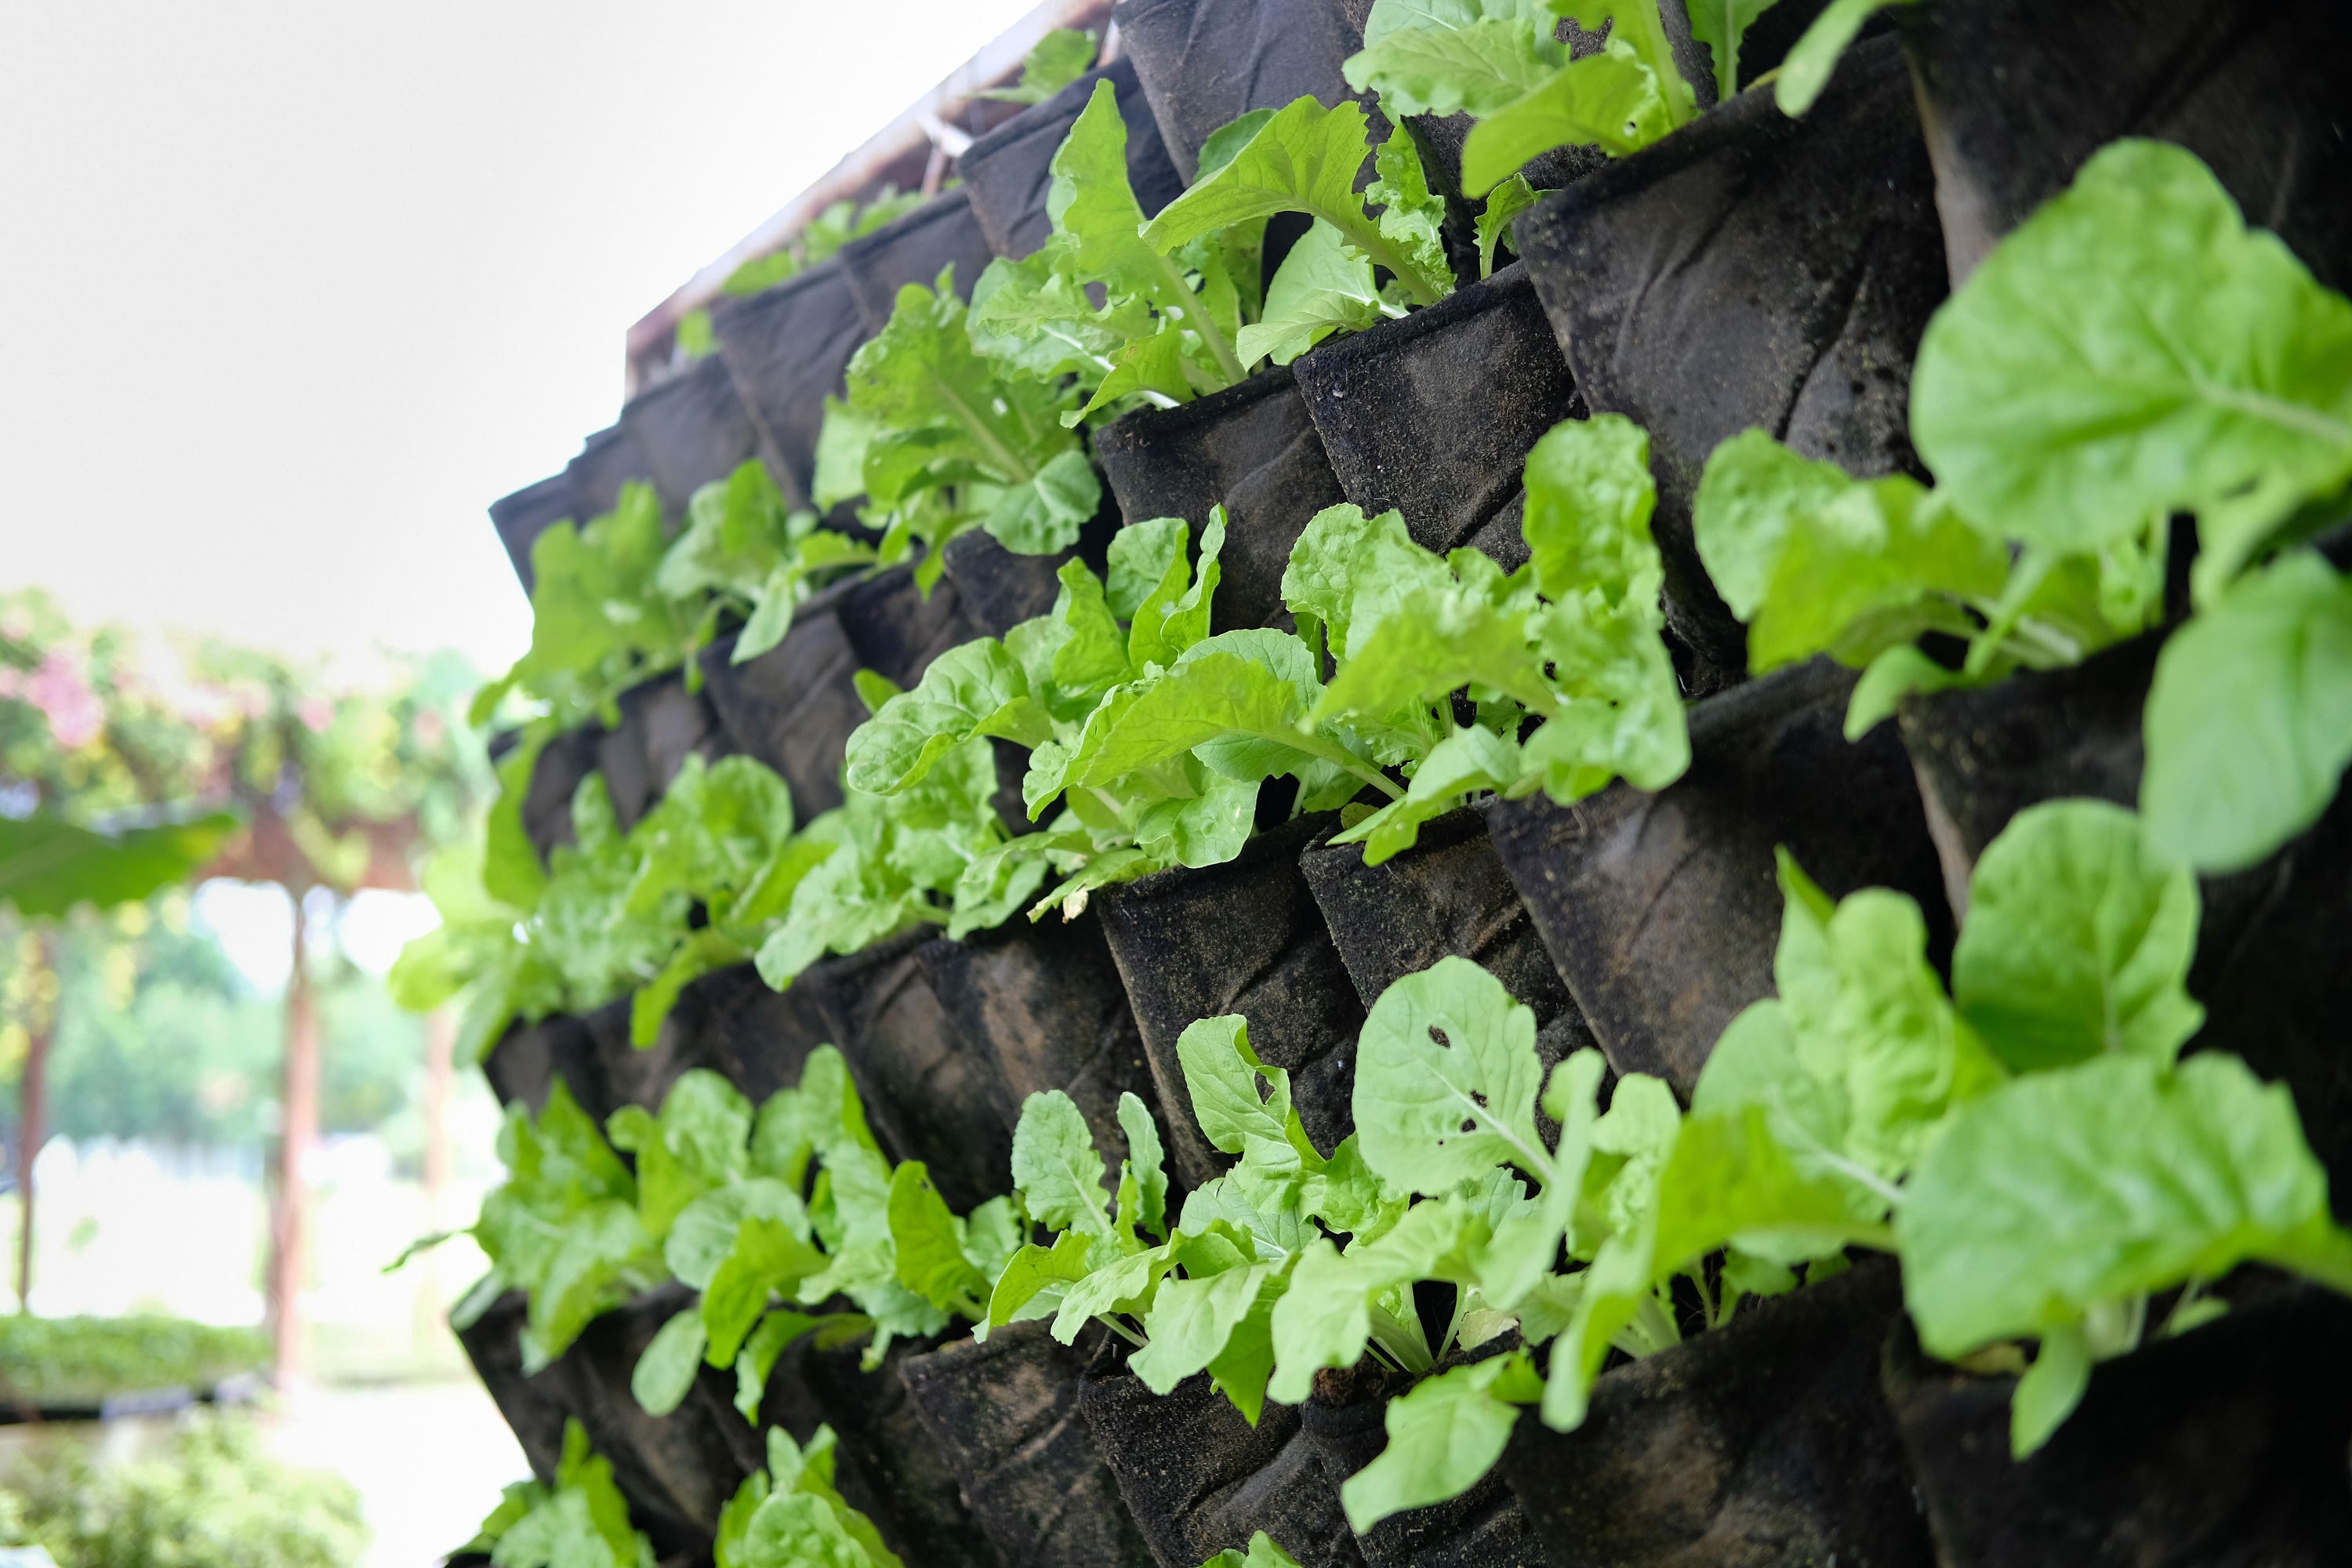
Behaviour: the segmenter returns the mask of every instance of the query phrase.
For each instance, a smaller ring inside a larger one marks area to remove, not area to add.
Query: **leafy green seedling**
[[[614,1479],[610,1460],[593,1452],[587,1432],[576,1417],[567,1417],[554,1483],[551,1487],[534,1480],[509,1485],[465,1551],[487,1553],[497,1568],[654,1568],[656,1560],[649,1540],[633,1527],[625,1500]]]
[[[767,1432],[767,1468],[752,1471],[721,1511],[713,1545],[714,1568],[903,1568],[902,1561],[887,1548],[871,1521],[843,1499],[835,1485],[837,1438],[829,1425],[820,1425],[804,1446],[780,1426]]]

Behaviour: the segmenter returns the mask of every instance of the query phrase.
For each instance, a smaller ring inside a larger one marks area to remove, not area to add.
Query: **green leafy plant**
[[[1031,105],[1045,102],[1087,73],[1094,65],[1100,46],[1097,37],[1092,30],[1057,28],[1046,32],[1025,56],[1021,78],[1013,87],[990,89],[976,95],[984,99]]]
[[[943,547],[957,534],[976,525],[1016,553],[1051,553],[1067,548],[1100,504],[1100,485],[1081,447],[1058,417],[1069,395],[1056,384],[1010,374],[975,351],[950,272],[944,270],[933,288],[905,285],[884,330],[859,348],[848,367],[846,401],[828,403],[814,497],[824,508],[866,497],[861,517],[884,531],[879,559],[896,563],[922,546],[915,574],[927,590],[944,568]]]
[[[2016,669],[2062,668],[2160,620],[2169,518],[2193,514],[2200,549],[2190,576],[2199,616],[2167,646],[2152,698],[2143,805],[2165,850],[2209,871],[2247,866],[2305,827],[2325,808],[2352,752],[2323,710],[2352,674],[2352,638],[2340,579],[2302,544],[2352,509],[2352,303],[2318,285],[2273,236],[2248,230],[2229,195],[2195,155],[2169,143],[2126,140],[2100,151],[2074,181],[2000,244],[1929,323],[1913,376],[1913,442],[1938,479],[1932,490],[1901,476],[1861,482],[1788,452],[1759,430],[1731,438],[1711,457],[1694,507],[1697,547],[1727,604],[1749,625],[1749,663],[1759,670],[1824,652],[1866,669],[1847,718],[1851,736],[1885,717],[1906,693],[1993,681]],[[1916,645],[1926,632],[1966,639],[1966,658],[1953,669]],[[2210,672],[2227,664],[2234,691],[2262,700],[2210,700]]]
[[[156,1314],[138,1314],[117,1318],[43,1318],[21,1313],[0,1318],[0,1405],[94,1406],[117,1394],[180,1387],[205,1391],[231,1377],[257,1373],[268,1366],[271,1355],[266,1338],[251,1329],[217,1327]]]
[[[1473,195],[1485,195],[1510,179],[1532,158],[1564,144],[1594,145],[1613,157],[1635,152],[1697,117],[1697,97],[1678,68],[1656,0],[1376,0],[1366,19],[1363,48],[1342,68],[1351,88],[1379,92],[1383,108],[1395,115],[1467,113],[1476,120],[1463,153],[1463,185]],[[1728,100],[1738,89],[1738,56],[1744,33],[1773,0],[1730,0],[1688,9],[1692,36],[1712,52],[1718,96]],[[1562,16],[1589,31],[1608,30],[1604,47],[1578,59],[1556,36]]]
[[[714,1549],[716,1568],[803,1568],[815,1563],[829,1568],[904,1568],[900,1559],[890,1552],[869,1520],[842,1499],[835,1485],[835,1436],[829,1426],[820,1425],[804,1447],[782,1427],[771,1428],[767,1436],[768,1466],[748,1477],[720,1515]]]
[[[1296,1559],[1262,1531],[1254,1532],[1246,1551],[1228,1549],[1203,1563],[1201,1568],[1301,1568]]]
[[[0,816],[0,902],[30,918],[58,918],[84,901],[102,908],[147,898],[160,889],[186,879],[213,857],[239,822],[235,816],[219,812],[189,822],[125,829],[110,835],[79,826],[49,813],[37,813],[23,817]]]
[[[845,199],[832,203],[815,215],[789,244],[740,263],[722,282],[719,292],[730,298],[755,295],[834,257],[848,241],[875,231],[918,208],[927,198],[920,190],[899,192],[894,184],[887,184],[863,203]],[[715,352],[717,345],[709,308],[696,308],[680,318],[676,330],[677,349],[690,361]]]
[[[610,1461],[592,1451],[589,1436],[577,1418],[566,1418],[561,1459],[552,1488],[533,1479],[506,1487],[500,1503],[485,1519],[476,1537],[464,1550],[488,1553],[497,1568],[654,1568],[655,1556],[647,1538],[633,1527],[625,1500],[614,1480]]]
[[[743,621],[730,659],[742,664],[774,647],[790,628],[793,614],[822,580],[843,570],[870,564],[877,558],[873,547],[820,526],[814,511],[791,510],[762,463],[755,458],[742,463],[727,479],[702,486],[690,500],[685,527],[668,549],[656,573],[656,586],[675,602],[690,603],[702,596],[704,607],[691,641],[697,648],[709,642],[723,618],[738,616]]]

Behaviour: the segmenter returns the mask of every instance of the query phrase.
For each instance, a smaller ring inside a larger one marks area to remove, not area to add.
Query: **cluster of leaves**
[[[507,674],[477,693],[471,717],[476,724],[491,722],[511,693],[531,701],[544,716],[526,732],[536,742],[593,716],[616,726],[620,692],[684,663],[689,686],[699,686],[694,657],[730,618],[744,621],[731,657],[739,663],[772,648],[788,629],[793,613],[824,576],[875,562],[874,549],[819,526],[815,514],[793,510],[757,458],[697,490],[677,539],[669,536],[654,488],[641,481],[625,482],[614,510],[580,525],[559,521],[533,540],[532,646]]]
[[[926,198],[920,191],[901,192],[887,183],[866,202],[835,201],[818,213],[791,243],[739,265],[720,285],[719,293],[730,298],[755,295],[834,257],[849,241],[873,232],[919,206]],[[678,320],[676,340],[678,350],[688,361],[707,356],[717,348],[709,310],[698,307]]]
[[[982,99],[1029,105],[1045,102],[1080,78],[1093,67],[1099,51],[1099,39],[1092,30],[1059,28],[1046,32],[1025,56],[1021,77],[1014,86],[986,90],[978,95]]]
[[[1696,95],[1676,65],[1658,0],[1376,0],[1366,19],[1363,48],[1342,68],[1351,88],[1378,91],[1384,107],[1398,114],[1471,115],[1475,121],[1463,151],[1463,184],[1471,195],[1509,190],[1506,204],[1521,209],[1532,199],[1519,170],[1531,159],[1561,145],[1592,146],[1613,157],[1633,153],[1694,120],[1701,110]],[[1734,0],[1688,9],[1692,37],[1711,50],[1718,96],[1727,99],[1738,90],[1738,58],[1744,32],[1774,0]],[[1562,17],[1606,38],[1601,47],[1576,58],[1556,34]]]
[[[1301,1568],[1296,1559],[1264,1531],[1254,1532],[1246,1551],[1228,1549],[1203,1563],[1200,1568]]]
[[[0,1319],[0,1405],[96,1405],[117,1394],[176,1387],[208,1389],[232,1376],[258,1373],[269,1363],[268,1341],[252,1329],[217,1327],[158,1314],[138,1314],[117,1318],[41,1318],[21,1313]]]
[[[520,905],[493,892],[482,845],[454,846],[429,861],[423,880],[442,923],[404,948],[389,978],[395,1001],[420,1012],[461,997],[460,1058],[478,1059],[515,1018],[534,1019],[560,1011],[586,1012],[632,992],[631,1038],[649,1047],[684,985],[706,973],[752,958],[790,908],[799,885],[834,852],[834,842],[816,826],[798,834],[784,781],[754,758],[735,754],[710,764],[690,754],[664,797],[625,834],[620,829],[601,773],[583,779],[571,805],[575,843],[555,847],[548,872]]]
[[[898,1568],[903,1562],[886,1546],[870,1521],[842,1499],[835,1484],[835,1436],[829,1426],[820,1425],[803,1447],[779,1426],[767,1434],[768,1466],[749,1477],[721,1513],[715,1543],[715,1568]]]
[[[1296,543],[1282,585],[1298,633],[1257,629],[1208,635],[1223,534],[1223,512],[1213,512],[1194,565],[1181,519],[1131,524],[1112,542],[1107,582],[1081,562],[1065,563],[1055,608],[995,639],[977,639],[939,658],[915,689],[887,700],[849,740],[845,777],[851,787],[890,800],[926,784],[944,760],[993,737],[1030,749],[1023,793],[1032,821],[1062,804],[1043,831],[1008,839],[967,865],[955,886],[955,933],[1002,920],[1054,869],[1061,879],[1030,910],[1080,907],[1090,889],[1169,867],[1217,865],[1237,855],[1256,823],[1261,785],[1278,775],[1296,779],[1297,812],[1347,808],[1342,842],[1363,842],[1374,864],[1414,844],[1420,825],[1482,790],[1575,800],[1622,776],[1644,788],[1663,787],[1688,765],[1688,740],[1657,602],[1663,567],[1647,529],[1654,498],[1643,433],[1619,417],[1562,423],[1538,444],[1527,465],[1528,564],[1510,574],[1474,550],[1442,557],[1414,543],[1397,512],[1370,518],[1348,504],[1319,512]],[[1354,804],[1368,790],[1383,804]]]
[[[195,1411],[184,1417],[164,1449],[126,1461],[100,1462],[77,1442],[41,1444],[13,1461],[0,1489],[0,1553],[55,1563],[58,1568],[344,1568],[365,1556],[368,1536],[357,1489],[340,1477],[286,1466],[268,1456],[257,1421],[247,1414]]]
[[[2248,230],[2230,196],[2194,154],[2168,143],[2126,140],[2098,153],[2073,184],[2004,239],[1929,322],[1912,378],[1911,436],[1937,480],[1932,490],[1902,475],[1864,481],[1790,453],[1760,430],[1732,437],[1711,456],[1694,509],[1698,549],[1727,604],[1749,625],[1749,662],[1759,671],[1822,652],[1867,669],[1853,696],[1847,732],[1859,735],[1910,692],[1986,683],[2018,669],[2063,667],[2161,620],[2170,519],[2193,515],[2200,549],[2190,577],[2197,613],[2165,646],[2147,710],[2142,807],[2164,852],[2205,870],[2233,870],[2258,860],[2318,817],[2352,758],[2352,731],[2340,721],[2352,685],[2352,590],[2307,542],[2352,512],[2352,302],[2319,285],[2273,235]],[[1916,645],[1929,632],[1966,640],[1966,656],[1954,669]]]
[[[625,1502],[614,1479],[610,1461],[592,1452],[589,1436],[577,1418],[566,1418],[561,1458],[552,1488],[534,1480],[509,1485],[464,1551],[488,1553],[496,1568],[654,1568],[655,1556],[647,1538],[633,1527]]]

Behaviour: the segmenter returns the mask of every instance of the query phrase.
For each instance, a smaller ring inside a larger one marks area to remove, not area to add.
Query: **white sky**
[[[488,500],[553,470],[618,410],[625,327],[1029,9],[1033,0],[410,0],[395,6],[314,0],[18,0],[0,5],[0,277],[8,373],[0,387],[0,586],[47,585],[80,617],[217,633],[297,655],[455,646],[494,672],[528,643],[529,608],[486,520]]]

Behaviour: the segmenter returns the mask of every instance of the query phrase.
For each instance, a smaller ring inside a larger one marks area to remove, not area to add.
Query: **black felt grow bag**
[[[572,814],[572,799],[581,782],[602,765],[598,749],[605,731],[592,721],[588,726],[554,736],[541,749],[534,763],[520,810],[525,834],[543,862],[557,846],[575,842]]]
[[[901,687],[913,687],[936,656],[969,639],[972,634],[961,615],[958,588],[954,580],[943,578],[927,595],[917,585],[911,566],[902,564],[853,579],[841,586],[834,602],[842,627],[861,668],[874,669]]]
[[[520,1335],[527,1320],[528,1299],[521,1290],[509,1290],[498,1298],[468,1325],[453,1330],[472,1367],[518,1440],[531,1471],[542,1481],[552,1482],[562,1452],[565,1419],[572,1413],[565,1377],[561,1367],[550,1367],[527,1376],[522,1368]]]
[[[625,426],[617,424],[587,437],[582,449],[566,467],[572,489],[573,517],[582,524],[614,509],[623,485],[631,480],[651,481],[652,471],[641,448]]]
[[[1176,408],[1136,412],[1099,430],[1095,437],[1101,466],[1128,523],[1172,515],[1189,522],[1195,546],[1213,504],[1226,508],[1228,529],[1212,618],[1216,631],[1289,623],[1279,586],[1293,544],[1318,510],[1346,500],[1289,366],[1266,370],[1233,387]]]
[[[2068,184],[2092,153],[2119,136],[2151,136],[2184,144],[2210,163],[2252,223],[2273,229],[2335,289],[2352,288],[2352,148],[2344,116],[2345,82],[2352,78],[2352,30],[2338,0],[2085,0],[2055,8],[2021,0],[1943,0],[1900,14],[1936,170],[1953,278],[1964,277],[1998,238]]]
[[[1539,1051],[1547,1067],[1593,1040],[1496,851],[1481,812],[1465,807],[1423,826],[1416,847],[1376,867],[1365,866],[1361,846],[1319,844],[1307,850],[1299,864],[1358,994],[1368,1010],[1394,982],[1449,955],[1468,958],[1488,971],[1536,1014]]]
[[[1976,1377],[1922,1357],[1906,1327],[1888,1342],[1884,1380],[1945,1568],[2334,1568],[2352,1545],[2352,1303],[2316,1289],[2289,1286],[2215,1322],[2095,1367],[2086,1397],[2041,1451],[2021,1462],[2010,1458],[2011,1379]]]
[[[971,1513],[1007,1562],[1031,1568],[1150,1568],[1153,1559],[1078,1408],[1085,1366],[1103,1331],[1092,1328],[1070,1347],[1055,1342],[1043,1321],[1001,1326],[984,1342],[963,1337],[926,1354],[907,1357],[898,1367],[913,1406],[950,1466]]]
[[[830,259],[754,296],[719,298],[710,308],[719,353],[751,419],[783,469],[779,481],[796,503],[805,504],[811,493],[824,397],[844,395],[845,365],[866,335],[838,259]]]
[[[626,403],[621,420],[645,458],[667,517],[681,518],[693,492],[708,482],[723,479],[745,460],[762,455],[761,438],[722,362],[707,356]]]
[[[1665,562],[1668,622],[1726,679],[1745,670],[1745,632],[1722,606],[1696,558],[1688,510],[1706,457],[1721,440],[1757,426],[1809,457],[1833,459],[1859,476],[1917,469],[1906,423],[1911,359],[1927,320],[1947,289],[1930,170],[1898,47],[1889,38],[1852,50],[1809,116],[1791,121],[1764,91],[1751,91],[1636,154],[1612,162],[1521,217],[1517,238],[1582,395],[1592,410],[1622,413],[1648,429],[1660,498],[1653,527]]]
[[[1899,1277],[1891,1263],[1872,1263],[1829,1281],[1747,1308],[1727,1325],[1602,1374],[1594,1385],[1587,1422],[1572,1434],[1553,1433],[1532,1409],[1522,1415],[1500,1466],[1555,1568],[1740,1568],[1769,1563],[1857,1568],[1928,1568],[1934,1562],[1895,1424],[1877,1386],[1881,1346],[1900,1313]]]
[[[1125,1152],[1125,1140],[1115,1117],[1121,1092],[1133,1092],[1160,1117],[1151,1076],[1129,1000],[1097,917],[1090,913],[1068,923],[1053,915],[1034,925],[1017,915],[1003,926],[957,941],[933,940],[917,952],[925,974],[964,1049],[992,1061],[1003,1093],[1001,1110],[1011,1128],[1029,1095],[1057,1089],[1068,1094],[1085,1117],[1112,1173]]]
[[[832,589],[800,607],[785,637],[775,647],[740,664],[732,663],[735,637],[724,637],[701,655],[706,694],[722,726],[729,751],[752,756],[782,776],[788,786],[797,820],[803,822],[843,803],[840,774],[847,737],[868,715],[853,680],[860,663],[838,616],[840,591]]]
[[[1289,1072],[1293,1100],[1313,1142],[1327,1152],[1350,1130],[1355,1039],[1364,1012],[1297,861],[1303,849],[1333,821],[1320,816],[1300,819],[1254,837],[1233,862],[1202,869],[1174,868],[1094,893],[1093,901],[1131,1004],[1164,1115],[1163,1131],[1174,1172],[1186,1186],[1199,1186],[1231,1162],[1203,1139],[1193,1117],[1176,1047],[1182,1030],[1199,1018],[1239,1013],[1247,1019],[1250,1042],[1262,1061]]]
[[[1527,1517],[1498,1471],[1490,1471],[1460,1496],[1446,1502],[1392,1514],[1357,1538],[1368,1568],[1545,1568],[1546,1558]],[[1314,1397],[1299,1410],[1303,1426],[1332,1486],[1339,1486],[1378,1457],[1389,1445],[1384,1423],[1388,1402],[1410,1389],[1412,1381],[1368,1358],[1345,1373],[1318,1372]]]
[[[483,1069],[501,1107],[520,1101],[536,1112],[543,1110],[555,1079],[561,1077],[572,1097],[583,1106],[605,1103],[607,1097],[593,1040],[581,1018],[569,1015],[553,1015],[536,1021],[513,1023],[484,1058]]]
[[[894,937],[853,955],[820,961],[793,981],[792,989],[803,991],[846,1058],[877,1140],[894,1158],[923,1160],[942,1196],[960,1214],[1010,1188],[1011,1132],[1001,1109],[1006,1099],[994,1062],[962,1042],[923,972],[917,952],[935,932],[925,928]]]
[[[1046,207],[1052,161],[1100,80],[1111,81],[1127,131],[1127,164],[1129,184],[1144,214],[1150,217],[1183,192],[1184,181],[1170,157],[1131,58],[1123,58],[1083,76],[1058,93],[973,140],[957,163],[972,211],[990,247],[999,256],[1018,259],[1037,251],[1052,232]]]
[[[2341,1191],[2352,1181],[2352,1054],[2343,1023],[2352,1013],[2352,968],[2344,963],[2343,933],[2352,928],[2352,792],[2342,794],[2314,827],[2252,868],[2202,879],[2203,918],[2188,986],[2207,1009],[2207,1023],[2194,1043],[2240,1053],[2263,1075],[2289,1084],[2314,1146]],[[1906,703],[1899,722],[1944,858],[1945,887],[1955,910],[1963,912],[1968,879],[1977,857],[2019,811],[2040,801],[2084,795],[2136,805],[2143,764],[2142,716],[2162,637],[2151,634],[2101,652],[2073,669],[2021,673],[1982,690],[1957,690]]]
[[[1090,1366],[1081,1386],[1080,1409],[1140,1531],[1163,1568],[1194,1568],[1223,1549],[1246,1549],[1253,1532],[1265,1531],[1305,1568],[1364,1568],[1364,1559],[1342,1513],[1336,1481],[1328,1477],[1296,1408],[1267,1402],[1254,1429],[1204,1373],[1195,1373],[1165,1395],[1157,1395],[1108,1354]]]
[[[1199,150],[1211,134],[1252,109],[1280,109],[1303,94],[1328,105],[1353,97],[1341,71],[1344,60],[1361,47],[1362,25],[1370,0],[1118,0],[1112,13],[1176,169],[1188,184],[1196,174]],[[1362,100],[1379,133],[1386,127],[1367,94]]]
[[[1334,340],[1297,361],[1293,369],[1329,462],[1348,499],[1370,513],[1399,508],[1416,542],[1437,552],[1472,544],[1514,569],[1528,557],[1519,525],[1525,500],[1521,477],[1528,450],[1548,429],[1584,409],[1526,268],[1517,264],[1431,308]]]
[[[938,1568],[1017,1568],[1018,1559],[999,1552],[965,1503],[948,1451],[927,1426],[899,1373],[902,1366],[929,1348],[921,1342],[898,1342],[872,1373],[861,1369],[862,1345],[804,1351],[801,1360],[807,1384],[836,1432],[844,1465],[840,1486],[845,1500],[871,1518],[889,1545],[908,1564]]]
[[[879,334],[891,317],[899,289],[909,283],[933,289],[942,269],[952,265],[955,291],[968,300],[975,282],[995,254],[973,209],[970,193],[961,187],[937,195],[920,206],[868,235],[850,240],[842,248],[838,259],[866,334]]]
[[[653,1047],[639,1055],[652,1058],[669,1083],[690,1068],[717,1071],[757,1105],[798,1081],[808,1054],[828,1039],[831,1025],[811,995],[794,987],[780,993],[768,986],[751,963],[719,969],[690,982],[680,993]]]
[[[1688,710],[1693,762],[1685,778],[1653,795],[1620,783],[1569,807],[1538,795],[1490,807],[1487,821],[1497,850],[1592,1033],[1616,1069],[1657,1074],[1686,1095],[1722,1030],[1744,1005],[1774,993],[1771,963],[1782,918],[1774,848],[1786,846],[1807,873],[1834,897],[1868,886],[1894,887],[1919,900],[1937,953],[1949,942],[1938,868],[1907,759],[1891,724],[1878,726],[1856,743],[1844,741],[1841,726],[1855,675],[1823,659],[1783,669],[1696,703]]]
[[[488,510],[494,528],[527,595],[532,591],[536,581],[530,550],[539,535],[555,523],[575,518],[574,489],[568,470],[539,481],[491,502]]]
[[[690,753],[714,760],[729,750],[716,714],[703,692],[689,690],[683,672],[675,671],[631,688],[618,698],[622,723],[617,729],[598,733],[595,763],[604,777],[619,825],[625,831],[635,825],[661,797]]]

